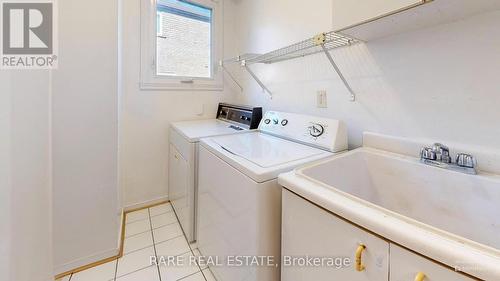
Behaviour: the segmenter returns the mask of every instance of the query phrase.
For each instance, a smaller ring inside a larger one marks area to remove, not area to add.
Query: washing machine
[[[169,163],[168,167],[169,181],[169,186],[168,197],[179,220],[182,229],[189,242],[194,242],[196,239],[196,217],[197,195],[197,187],[198,181],[197,177],[198,163],[198,143],[201,137],[206,137],[245,133],[257,128],[262,117],[262,109],[259,107],[251,107],[221,103],[218,107],[216,118],[212,119],[175,122],[171,124],[169,132]]]
[[[347,150],[347,133],[345,125],[338,120],[289,113],[269,111],[264,115],[259,126],[259,130],[243,134],[205,138],[200,141],[199,158],[198,246],[202,255],[215,262],[208,263],[218,281],[238,281],[242,280],[265,281],[280,281],[281,201],[281,188],[277,181],[278,175],[302,165],[340,153]]]

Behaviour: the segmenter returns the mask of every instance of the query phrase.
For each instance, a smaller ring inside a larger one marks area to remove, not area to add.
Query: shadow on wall
[[[361,145],[363,130],[402,136],[423,137],[497,147],[500,136],[500,127],[495,123],[500,117],[497,106],[500,102],[495,74],[500,64],[500,38],[493,36],[500,22],[500,11],[475,16],[465,20],[368,42],[332,51],[333,56],[357,95],[357,102],[350,102],[348,92],[323,54],[274,64],[257,66],[255,70],[274,94],[273,99],[269,100],[245,73],[245,94],[242,98],[250,103],[262,104],[268,109],[306,113],[345,120],[349,129],[350,149]],[[328,93],[328,109],[316,108],[316,91],[326,89]]]

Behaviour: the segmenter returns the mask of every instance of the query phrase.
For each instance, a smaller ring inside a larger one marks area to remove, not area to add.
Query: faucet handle
[[[477,166],[477,162],[476,158],[472,155],[464,153],[459,153],[456,158],[456,164],[461,167],[471,168],[475,168]]]
[[[430,160],[436,160],[436,152],[432,149],[434,148],[424,147],[421,150],[421,159]]]
[[[435,152],[436,156],[436,160],[445,163],[451,163],[451,158],[448,147],[440,143],[435,143],[433,146],[432,150]]]

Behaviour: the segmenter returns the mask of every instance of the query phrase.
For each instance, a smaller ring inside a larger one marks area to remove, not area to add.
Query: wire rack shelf
[[[247,59],[246,62],[249,65],[257,63],[261,63],[270,64],[283,61],[311,55],[324,52],[323,46],[329,51],[336,48],[348,46],[358,42],[356,39],[350,38],[343,35],[332,32],[322,33],[308,39],[270,52]]]
[[[330,53],[331,50],[352,45],[361,41],[333,32],[328,32],[324,33],[321,33],[313,37],[285,47],[263,54],[246,54],[233,58],[222,60],[220,61],[220,65],[229,75],[234,82],[243,90],[241,86],[227,70],[224,66],[225,63],[238,63],[247,70],[247,71],[263,90],[265,92],[267,92],[272,99],[272,93],[252,70],[250,66],[254,64],[270,64],[284,61],[307,56],[323,52],[331,64],[350,93],[350,100],[355,101],[355,94]]]

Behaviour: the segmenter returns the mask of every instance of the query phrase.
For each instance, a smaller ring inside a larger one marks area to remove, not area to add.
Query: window
[[[156,71],[157,75],[188,77],[199,78],[211,78],[211,37],[212,11],[211,9],[176,0],[163,0],[158,2],[157,7],[158,24],[157,31],[157,56]]]
[[[222,44],[221,20],[217,3],[209,0],[158,0],[154,1],[140,1],[143,3],[141,19],[142,26],[141,31],[141,87],[145,89],[166,89],[181,90],[185,89],[216,90],[222,90],[222,84],[217,62],[221,58]]]

